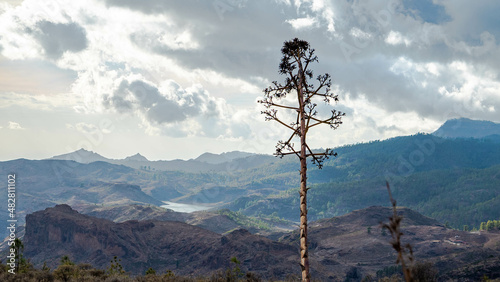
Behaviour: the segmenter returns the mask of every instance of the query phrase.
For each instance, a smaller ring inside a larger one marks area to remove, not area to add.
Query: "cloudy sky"
[[[361,1],[295,0],[186,0],[182,1],[150,0],[60,0],[2,0],[0,6],[0,161],[23,157],[37,159],[86,148],[110,158],[122,158],[139,152],[151,160],[195,157],[204,152],[217,153],[236,150],[271,154],[277,141],[289,133],[277,124],[265,121],[256,102],[272,81],[284,79],[278,73],[281,47],[284,41],[297,37],[309,41],[320,61],[312,67],[316,74],[328,72],[333,77],[333,88],[341,99],[335,108],[346,113],[343,125],[337,130],[317,127],[309,136],[313,147],[335,147],[340,145],[434,131],[447,119],[462,117],[500,122],[500,22],[498,1],[436,0]]]

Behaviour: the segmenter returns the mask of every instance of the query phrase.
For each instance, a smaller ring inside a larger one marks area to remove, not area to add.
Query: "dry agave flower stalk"
[[[390,200],[392,204],[393,211],[393,215],[389,219],[389,223],[381,223],[382,228],[388,229],[392,237],[391,244],[398,254],[396,264],[401,263],[405,281],[410,282],[414,281],[411,269],[411,265],[413,262],[413,251],[411,246],[409,243],[403,246],[402,247],[401,241],[401,237],[404,233],[400,230],[400,224],[403,218],[402,216],[398,215],[397,210],[396,200],[392,196],[391,190],[388,182],[386,180],[386,185],[389,195]]]

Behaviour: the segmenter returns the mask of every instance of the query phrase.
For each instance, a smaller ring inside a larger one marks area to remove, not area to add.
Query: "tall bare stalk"
[[[333,130],[339,127],[344,113],[333,110],[328,118],[318,118],[316,109],[317,105],[313,100],[318,98],[327,104],[332,100],[337,103],[339,97],[330,92],[331,79],[329,74],[319,75],[316,79],[316,84],[310,81],[313,77],[313,72],[308,68],[310,63],[318,60],[308,42],[296,38],[290,41],[285,42],[281,51],[283,55],[279,68],[279,73],[286,76],[284,85],[275,81],[272,85],[264,90],[264,98],[258,102],[263,104],[268,109],[262,112],[267,120],[273,120],[292,131],[290,137],[285,141],[279,141],[276,147],[275,155],[281,157],[288,155],[296,155],[300,161],[300,254],[301,258],[300,263],[302,275],[302,281],[310,281],[307,232],[307,178],[307,158],[311,157],[313,163],[321,169],[324,160],[331,156],[337,156],[330,148],[321,153],[312,151],[307,143],[307,134],[311,128],[321,124],[329,125]],[[277,114],[279,109],[296,112],[296,118],[290,122],[284,122]],[[284,103],[282,99],[291,94],[297,94],[297,106],[292,106]],[[299,139],[300,148],[295,149],[293,139]]]
[[[398,254],[396,264],[401,263],[405,281],[410,282],[414,281],[411,270],[410,266],[413,261],[413,251],[411,246],[409,243],[403,246],[401,244],[401,236],[405,234],[400,230],[400,224],[403,218],[402,216],[398,215],[397,210],[397,204],[395,199],[393,199],[389,183],[386,180],[386,185],[391,203],[392,204],[393,214],[389,219],[389,224],[383,223],[381,228],[387,228],[390,232],[392,237],[391,244],[394,249]],[[407,264],[406,259],[409,259]]]

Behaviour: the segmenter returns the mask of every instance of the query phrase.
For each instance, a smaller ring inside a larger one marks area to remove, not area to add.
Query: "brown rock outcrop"
[[[276,242],[261,236],[251,234],[245,230],[237,230],[225,236],[198,227],[175,221],[129,221],[118,223],[81,214],[66,205],[58,205],[53,208],[49,208],[28,215],[26,219],[25,256],[30,258],[36,264],[42,264],[45,260],[49,266],[55,267],[62,256],[67,255],[74,261],[80,263],[89,263],[98,268],[104,269],[108,267],[111,259],[115,256],[122,259],[121,263],[126,271],[136,274],[142,274],[151,266],[160,273],[170,269],[178,274],[206,275],[215,271],[225,269],[230,266],[230,257],[237,257],[242,263],[241,270],[254,272],[264,277],[283,277],[287,274],[298,272],[296,265],[297,252],[294,247]]]

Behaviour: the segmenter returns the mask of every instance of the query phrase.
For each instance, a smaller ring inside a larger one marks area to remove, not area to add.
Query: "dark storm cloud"
[[[169,93],[161,93],[157,87],[147,82],[140,80],[135,80],[131,82],[123,80],[115,91],[111,97],[105,95],[103,103],[106,107],[113,108],[121,113],[129,112],[132,113],[137,111],[144,115],[149,122],[156,124],[172,123],[184,121],[186,119],[203,115],[207,117],[219,115],[219,110],[214,99],[208,96],[205,90],[201,88],[190,88],[189,91],[182,89],[179,85],[174,82],[170,82],[169,89]]]
[[[500,3],[497,1],[480,1],[472,3],[472,2],[465,0],[458,0],[449,2],[445,1],[442,2],[445,8],[452,19],[453,20],[445,25],[450,34],[450,35],[470,41],[476,40],[479,44],[479,37],[483,31],[488,31],[498,39],[500,39],[500,19],[498,16],[498,12],[500,8]]]
[[[169,99],[162,95],[157,88],[142,81],[135,80],[127,86],[127,88],[138,102],[141,110],[145,112],[147,119],[158,124],[167,123],[171,123],[185,120],[189,116],[195,116],[199,114],[198,108],[194,107],[184,107],[177,102]]]
[[[59,23],[55,23],[48,21],[41,21],[36,24],[38,30],[34,31],[35,37],[43,48],[47,57],[54,59],[60,58],[66,51],[77,52],[85,49],[88,43],[85,29],[76,23],[63,24]]]
[[[161,34],[138,32],[131,35],[131,41],[142,48],[166,56],[175,60],[183,66],[194,69],[208,69],[224,73],[228,76],[247,80],[251,76],[258,76],[267,77],[276,76],[280,55],[280,49],[283,42],[297,36],[285,20],[297,18],[296,8],[272,3],[263,4],[258,1],[198,1],[192,0],[180,2],[167,3],[162,1],[147,1],[143,2],[129,1],[111,1],[107,3],[154,14],[161,13],[174,20],[176,24],[172,29],[176,31],[188,30],[193,34],[193,38],[200,46],[195,49],[174,49],[159,40]]]
[[[120,113],[126,113],[131,112],[134,108],[133,102],[126,98],[129,95],[128,90],[129,82],[124,80],[113,94],[112,96],[105,95],[103,101],[103,105],[107,108],[113,108]]]

